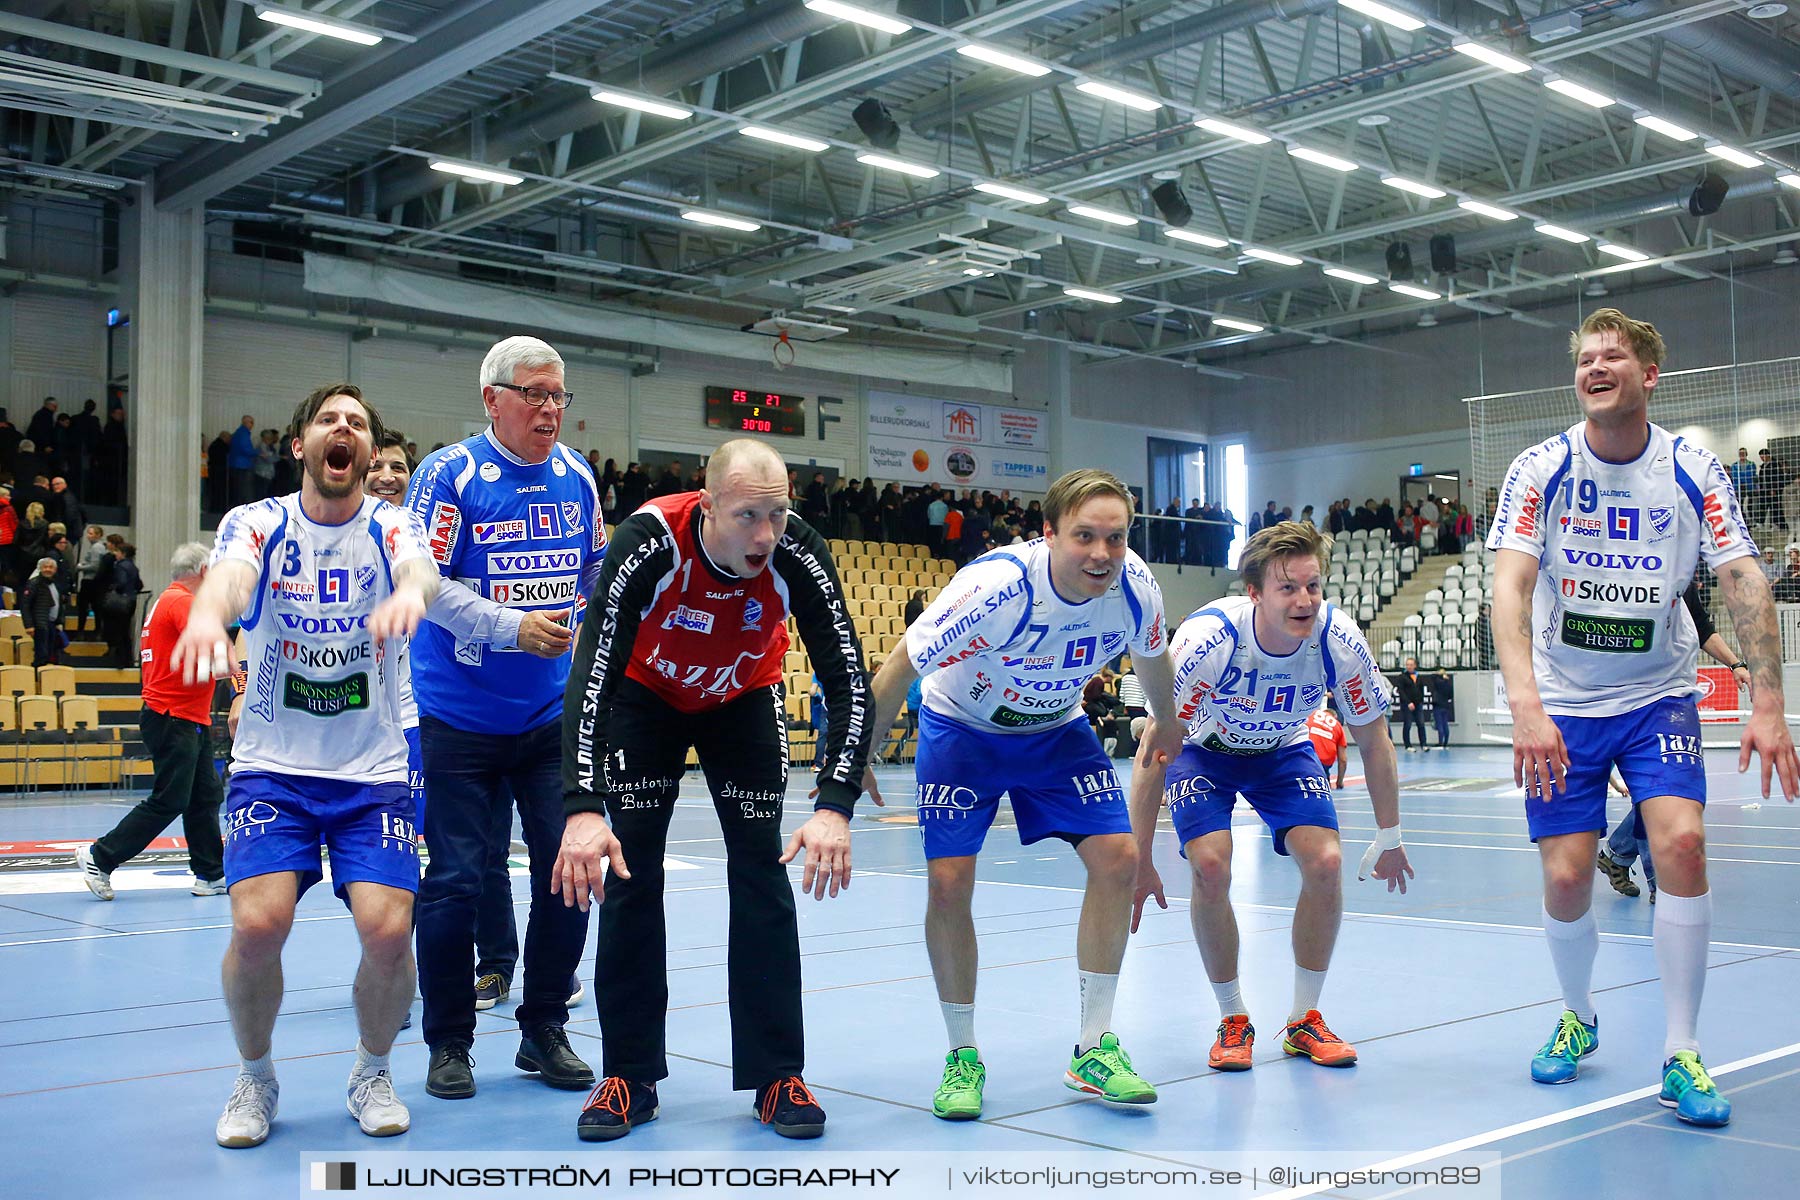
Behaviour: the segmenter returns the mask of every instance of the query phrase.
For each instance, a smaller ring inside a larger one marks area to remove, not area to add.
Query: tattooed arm
[[[1740,745],[1739,772],[1747,770],[1753,749],[1761,758],[1762,795],[1769,797],[1771,769],[1780,777],[1783,794],[1790,803],[1800,794],[1800,761],[1785,723],[1779,631],[1771,588],[1753,556],[1743,556],[1716,568],[1725,603],[1735,627],[1744,662],[1748,664],[1752,678],[1752,712]]]

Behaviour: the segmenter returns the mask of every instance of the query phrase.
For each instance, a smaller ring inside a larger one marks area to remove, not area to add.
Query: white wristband
[[[1392,827],[1378,828],[1375,837],[1366,851],[1359,866],[1359,880],[1365,880],[1383,852],[1400,847],[1402,842],[1400,825],[1396,824]]]

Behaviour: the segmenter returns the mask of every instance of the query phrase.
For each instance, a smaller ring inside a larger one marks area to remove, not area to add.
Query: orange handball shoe
[[[1219,1023],[1216,1040],[1209,1054],[1209,1068],[1220,1071],[1246,1071],[1252,1068],[1252,1053],[1255,1031],[1247,1015],[1237,1014],[1225,1018]]]
[[[1315,1009],[1305,1013],[1301,1019],[1288,1025],[1284,1030],[1283,1049],[1288,1055],[1309,1057],[1317,1065],[1336,1067],[1354,1066],[1358,1058],[1355,1049],[1332,1032],[1326,1025],[1319,1011]]]

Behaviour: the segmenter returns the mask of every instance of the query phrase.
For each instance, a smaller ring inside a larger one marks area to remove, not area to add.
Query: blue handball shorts
[[[918,818],[926,859],[969,856],[977,854],[995,817],[1002,793],[1009,794],[1021,844],[1030,844],[1053,836],[1072,840],[1091,835],[1131,832],[1129,809],[1118,775],[1088,723],[1082,719],[1036,733],[998,733],[972,728],[925,708],[920,714],[916,765]]]
[[[300,894],[322,878],[320,845],[329,850],[334,892],[345,900],[349,882],[372,882],[416,893],[419,884],[419,865],[411,800],[405,783],[371,784],[247,771],[231,776],[225,830],[225,867],[228,887],[246,878],[284,871],[298,872]]]
[[[1240,794],[1270,828],[1276,853],[1288,855],[1285,840],[1288,830],[1303,825],[1337,830],[1339,825],[1328,778],[1309,740],[1257,755],[1231,755],[1188,744],[1166,772],[1163,795],[1175,826],[1183,857],[1191,839],[1230,828],[1232,811]]]
[[[1602,717],[1555,716],[1551,718],[1563,736],[1569,759],[1565,792],[1554,794],[1549,802],[1528,793],[1525,802],[1529,833],[1534,842],[1542,837],[1581,832],[1604,833],[1609,827],[1605,811],[1610,770],[1616,765],[1635,803],[1654,796],[1676,796],[1706,803],[1706,781],[1697,704],[1692,697],[1665,697],[1626,714]]]
[[[408,770],[410,798],[413,806],[414,822],[418,830],[422,832],[425,826],[425,793],[419,727],[414,725],[403,730],[408,750]]]

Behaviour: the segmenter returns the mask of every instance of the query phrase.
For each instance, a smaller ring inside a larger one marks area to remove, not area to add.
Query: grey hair
[[[54,567],[61,567],[58,558],[47,556],[39,559],[36,566],[40,569],[45,565],[50,565]]]
[[[492,346],[484,358],[481,368],[480,383],[484,386],[496,383],[513,384],[518,369],[554,366],[560,373],[566,370],[564,360],[552,346],[538,338],[520,335],[506,338]]]
[[[190,542],[181,545],[173,552],[170,565],[172,578],[179,579],[199,575],[205,567],[211,555],[211,550],[206,544],[199,542]]]

